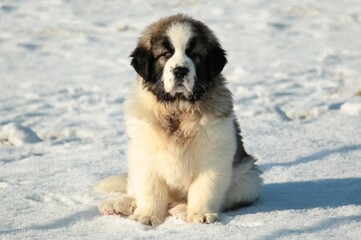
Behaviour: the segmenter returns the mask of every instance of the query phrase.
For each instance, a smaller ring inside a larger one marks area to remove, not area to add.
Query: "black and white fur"
[[[254,158],[245,152],[239,127],[233,112],[232,96],[221,73],[227,61],[225,54],[217,39],[209,28],[201,22],[184,15],[178,14],[160,20],[148,26],[140,38],[137,46],[131,55],[132,65],[138,74],[137,78],[125,104],[126,130],[129,139],[127,151],[128,163],[128,174],[110,177],[95,183],[99,190],[127,192],[118,199],[107,201],[100,206],[101,213],[123,215],[145,224],[156,225],[160,224],[168,213],[194,223],[212,223],[219,220],[219,212],[250,204],[257,200],[261,191],[262,180]]]

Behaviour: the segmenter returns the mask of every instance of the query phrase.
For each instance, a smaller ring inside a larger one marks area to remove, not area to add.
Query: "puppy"
[[[96,183],[96,188],[105,191],[114,191],[127,192],[118,199],[106,201],[100,205],[100,211],[105,214],[119,214],[148,225],[159,225],[169,213],[192,223],[212,223],[218,220],[220,211],[224,211],[253,203],[260,195],[262,182],[261,173],[255,163],[256,159],[247,154],[243,146],[240,129],[234,114],[231,91],[225,86],[225,78],[220,74],[227,62],[225,53],[212,31],[203,23],[185,15],[178,14],[158,20],[147,27],[140,38],[137,46],[130,56],[132,59],[131,64],[138,74],[125,104],[126,131],[129,139],[127,148],[128,166],[128,174],[107,178]]]

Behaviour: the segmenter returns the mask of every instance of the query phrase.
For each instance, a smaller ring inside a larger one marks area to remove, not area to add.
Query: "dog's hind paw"
[[[99,207],[100,212],[104,215],[112,215],[116,214],[117,215],[128,216],[133,214],[136,208],[136,203],[134,198],[127,196],[123,196],[116,200],[109,200],[102,203]]]
[[[186,220],[187,212],[187,205],[184,203],[180,203],[171,208],[168,212],[171,216],[184,220]]]

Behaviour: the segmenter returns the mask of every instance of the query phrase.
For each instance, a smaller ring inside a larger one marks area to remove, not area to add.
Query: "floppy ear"
[[[138,46],[131,54],[130,57],[132,58],[131,63],[131,64],[137,73],[146,81],[150,81],[151,79],[153,68],[153,57],[152,53],[148,50],[142,47]]]
[[[214,44],[212,44],[208,50],[208,54],[206,59],[209,71],[208,74],[208,78],[213,81],[222,71],[227,62],[226,55],[225,51],[224,51],[218,43]]]

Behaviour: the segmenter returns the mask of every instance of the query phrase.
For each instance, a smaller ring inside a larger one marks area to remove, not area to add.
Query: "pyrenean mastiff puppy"
[[[99,208],[103,214],[118,214],[148,225],[159,225],[168,214],[184,219],[192,223],[212,223],[218,220],[220,211],[225,211],[253,203],[259,197],[262,183],[261,173],[255,163],[255,158],[247,154],[243,146],[239,125],[233,111],[232,95],[225,83],[225,78],[220,74],[227,62],[224,51],[212,31],[203,23],[185,15],[178,14],[158,20],[147,27],[140,38],[137,46],[131,54],[131,63],[138,75],[131,89],[125,104],[125,113],[126,131],[128,138],[127,154],[128,164],[128,174],[109,177],[96,183],[95,187],[100,190],[126,192],[120,198],[102,203]]]

